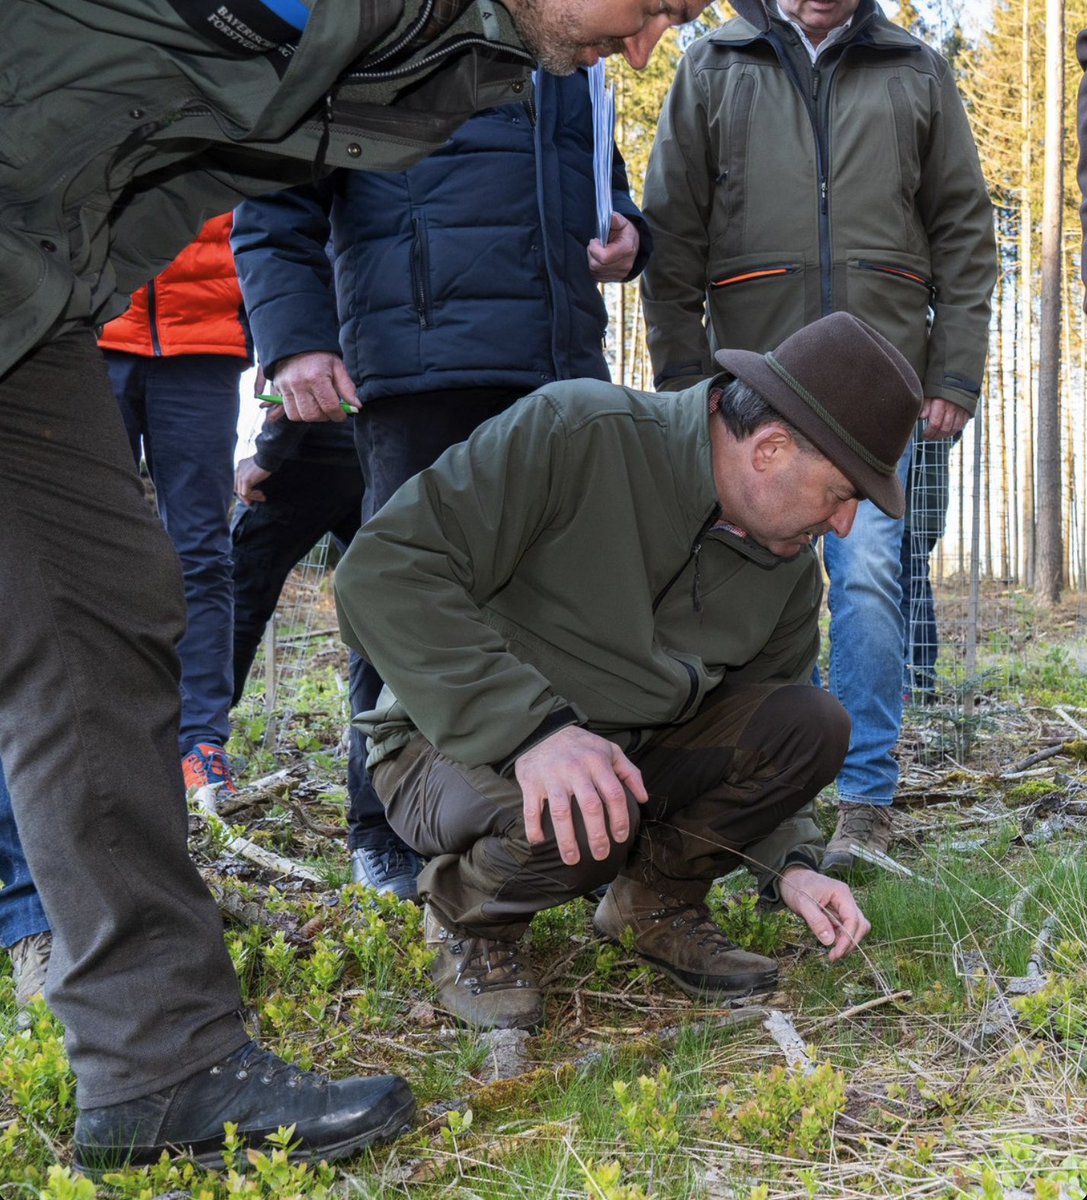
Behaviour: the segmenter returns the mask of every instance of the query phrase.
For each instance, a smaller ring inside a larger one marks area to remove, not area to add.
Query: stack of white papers
[[[615,119],[615,84],[607,84],[605,80],[605,60],[601,59],[588,69],[594,128],[594,172],[596,197],[597,235],[602,244],[606,245],[610,234],[612,211],[612,177]]]

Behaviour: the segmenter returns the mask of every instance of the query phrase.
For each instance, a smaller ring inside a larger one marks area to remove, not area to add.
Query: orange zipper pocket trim
[[[793,273],[798,269],[792,266],[778,266],[759,269],[714,281],[709,284],[713,288],[721,288],[758,279],[785,275]]]

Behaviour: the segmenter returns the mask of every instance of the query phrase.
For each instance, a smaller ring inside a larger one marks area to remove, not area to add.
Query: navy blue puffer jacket
[[[609,378],[603,351],[607,314],[586,260],[586,245],[595,235],[592,123],[587,75],[582,71],[562,78],[538,72],[535,102],[485,110],[463,125],[446,147],[402,174],[338,170],[314,188],[299,188],[246,202],[236,210],[232,242],[258,355],[267,370],[289,355],[316,350],[340,352],[363,400],[468,387],[534,388],[550,380],[582,377]],[[639,273],[650,251],[649,233],[629,193],[625,168],[617,150],[613,175],[613,209],[637,224],[642,244],[631,277]],[[326,244],[331,235],[335,278],[334,302]]]

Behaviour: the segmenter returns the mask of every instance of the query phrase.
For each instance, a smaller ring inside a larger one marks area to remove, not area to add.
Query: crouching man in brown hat
[[[370,737],[373,778],[393,828],[430,863],[418,878],[441,1003],[461,1020],[482,1027],[537,1027],[544,1002],[518,944],[535,913],[611,883],[593,921],[612,940],[631,930],[634,950],[690,994],[715,999],[765,990],[776,984],[776,963],[730,944],[703,903],[713,880],[744,864],[753,871],[764,896],[800,914],[835,961],[850,951],[870,928],[846,884],[818,874],[822,841],[812,817],[814,797],[836,775],[849,744],[849,720],[835,698],[809,684],[817,649],[821,574],[812,543],[828,530],[848,534],[861,498],[900,516],[905,500],[895,471],[923,402],[917,377],[902,355],[862,321],[840,312],[804,328],[770,354],[720,351],[721,375],[680,393],[648,394],[592,380],[550,384],[486,424],[401,488],[358,535],[336,574],[341,630],[388,682],[380,708],[356,719]]]

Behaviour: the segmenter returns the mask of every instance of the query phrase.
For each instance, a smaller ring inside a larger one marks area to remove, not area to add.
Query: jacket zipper
[[[393,57],[412,42],[425,27],[429,20],[434,6],[434,0],[425,0],[422,10],[416,20],[410,24],[401,37],[383,51],[377,52],[364,62],[360,69],[365,70],[372,65],[377,66]]]
[[[848,47],[842,47],[826,75],[825,86],[823,75],[813,62],[810,89],[803,85],[794,63],[775,32],[771,31],[766,37],[773,47],[784,70],[803,101],[812,128],[816,154],[819,220],[820,280],[821,316],[826,316],[833,312],[832,251],[829,211],[829,101],[835,73]]]
[[[718,518],[720,510],[719,505],[715,504],[700,528],[692,544],[687,557],[674,574],[659,591],[652,604],[652,612],[656,613],[665,597],[693,559],[697,567],[698,559],[706,533],[710,530]]]
[[[480,46],[492,51],[504,51],[528,63],[536,64],[534,57],[520,47],[498,43],[476,35],[467,35],[453,40],[443,46],[415,61],[383,71],[372,71],[367,68],[356,69],[341,77],[341,82],[358,82],[363,83],[385,81],[413,74],[431,66],[452,54],[473,46]]]
[[[147,296],[149,329],[154,357],[158,357],[163,355],[157,322],[157,295],[155,282],[153,278],[147,285]]]
[[[416,306],[420,327],[425,330],[431,327],[431,312],[429,299],[428,276],[427,233],[425,223],[419,216],[412,216],[413,242],[411,254],[412,273],[416,296]]]
[[[811,99],[812,118],[817,138],[817,160],[819,164],[819,179],[821,307],[821,314],[827,317],[833,310],[833,294],[831,230],[829,216],[829,98],[835,70],[842,57],[843,51],[831,66],[821,105],[819,98],[821,75],[819,69],[813,63]]]

